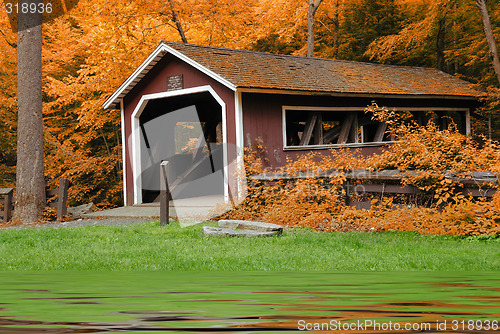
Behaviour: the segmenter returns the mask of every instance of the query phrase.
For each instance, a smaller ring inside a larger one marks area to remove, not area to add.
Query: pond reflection
[[[452,274],[431,272],[385,273],[248,273],[149,273],[5,272],[0,274],[0,333],[104,333],[108,332],[147,333],[155,332],[204,333],[243,332],[247,333],[282,332],[383,333],[428,332],[451,333],[498,333],[500,316],[500,281],[494,273],[471,274],[467,273]]]

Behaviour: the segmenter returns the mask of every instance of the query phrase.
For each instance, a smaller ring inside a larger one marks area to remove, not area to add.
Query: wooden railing
[[[57,210],[57,219],[59,220],[67,214],[67,202],[68,196],[69,180],[62,177],[59,181],[59,186],[57,189],[51,190],[46,191],[47,206],[51,207],[55,207]],[[54,197],[57,196],[57,198]]]
[[[51,207],[55,207],[57,210],[57,219],[59,220],[67,214],[67,202],[68,196],[69,180],[63,178],[59,180],[59,186],[57,189],[51,190],[46,191],[47,206]],[[13,194],[13,188],[0,188],[0,196],[3,196],[3,207],[0,212],[4,222],[9,221],[12,216],[14,208],[13,204],[15,201]]]
[[[0,188],[0,196],[3,196],[3,206],[1,211],[0,212],[4,222],[5,222],[9,221],[12,214],[13,189],[14,188]]]
[[[407,171],[389,170],[373,171],[361,169],[357,169],[345,173],[335,170],[317,172],[311,171],[306,171],[295,175],[291,175],[284,173],[263,173],[256,175],[250,177],[251,182],[257,182],[265,184],[275,184],[280,181],[291,182],[299,179],[314,178],[323,179],[339,176],[344,173],[346,181],[340,186],[343,190],[345,202],[348,205],[370,204],[367,202],[354,201],[353,198],[366,193],[379,194],[403,194],[407,195],[418,194],[423,194],[424,192],[416,186],[402,184],[403,178],[420,175],[418,171]],[[455,189],[455,191],[467,196],[490,198],[496,194],[499,183],[498,176],[492,173],[486,172],[473,172],[466,178],[462,177],[450,172],[446,172],[444,178],[456,181],[464,186]]]

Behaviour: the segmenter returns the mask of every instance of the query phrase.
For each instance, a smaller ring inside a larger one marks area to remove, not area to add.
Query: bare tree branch
[[[172,0],[168,0],[168,1],[170,5],[172,17],[172,21],[176,24],[177,31],[178,31],[183,43],[188,43],[188,41],[185,34],[181,24],[178,18],[178,14],[174,7],[173,1]]]
[[[175,29],[177,28],[170,23],[171,22],[167,22],[155,26],[146,28],[142,30],[141,35],[142,33],[142,37],[141,39],[137,44],[128,54],[129,55],[130,55],[137,50],[137,49],[141,44],[145,42],[146,38],[146,32],[149,31],[150,31],[163,26],[170,26]]]
[[[0,33],[4,38],[7,44],[12,47],[15,48],[17,48],[17,44],[13,42],[10,42],[4,32],[0,29]]]
[[[486,4],[486,0],[476,0],[475,2],[480,12],[483,23],[484,30],[488,44],[490,53],[490,56],[494,70],[497,76],[498,80],[500,84],[500,63],[497,49],[492,29],[490,18]]]
[[[315,20],[315,15],[318,8],[322,2],[324,0],[309,0],[308,15],[308,26],[307,49],[307,57],[314,57],[314,40]]]

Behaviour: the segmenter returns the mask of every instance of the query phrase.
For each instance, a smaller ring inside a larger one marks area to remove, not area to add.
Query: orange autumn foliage
[[[120,119],[119,111],[103,111],[102,104],[158,44],[160,40],[181,41],[172,18],[170,3],[174,6],[189,43],[243,49],[256,48],[257,41],[278,41],[285,45],[281,48],[268,46],[262,51],[285,52],[304,56],[307,31],[307,1],[283,0],[170,0],[79,0],[77,5],[68,13],[44,25],[43,74],[46,175],[49,187],[55,187],[60,177],[71,179],[70,206],[91,201],[102,207],[122,205],[122,169]],[[445,34],[446,44],[442,54],[445,71],[460,75],[469,81],[491,86],[494,82],[480,17],[472,1],[387,0],[324,0],[316,15],[316,56],[349,60],[370,60],[390,64],[437,67],[436,45],[438,32]],[[7,15],[2,15],[0,10],[0,187],[12,187],[15,183],[17,102],[16,95],[16,34],[11,31]],[[338,150],[334,159],[345,171],[361,166],[360,159],[346,151]],[[498,114],[498,90],[491,89],[488,114]],[[500,21],[500,4],[490,0],[489,7],[493,23]],[[450,191],[439,186],[433,194],[445,200]],[[439,161],[439,157],[420,154],[427,160]],[[493,119],[493,136],[498,128],[498,117]],[[409,165],[419,160],[418,154],[412,161],[400,161]],[[434,176],[422,175],[423,180],[431,180]],[[500,31],[496,23],[495,33],[498,37]],[[373,168],[384,168],[381,163]],[[393,159],[388,153],[385,160]]]
[[[264,172],[263,165],[266,155],[262,142],[257,141],[253,147],[247,147],[245,159],[247,175],[250,181],[248,196],[242,204],[223,216],[235,219],[257,219],[290,227],[307,226],[319,231],[413,231],[425,234],[479,235],[500,234],[500,191],[490,200],[467,197],[457,191],[461,183],[455,179],[450,179],[448,175],[459,176],[463,179],[471,178],[472,171],[488,171],[497,175],[497,183],[491,186],[498,188],[498,177],[500,173],[500,150],[497,143],[487,141],[482,147],[468,137],[459,133],[452,124],[448,129],[441,130],[431,122],[423,127],[398,117],[396,112],[373,105],[366,110],[374,114],[373,118],[390,123],[389,129],[395,136],[397,140],[381,153],[366,157],[361,156],[358,151],[345,148],[332,149],[330,155],[309,154],[288,162],[284,167],[276,171],[277,175],[285,175],[291,178],[276,178],[268,183],[251,177]],[[386,169],[397,169],[401,171],[418,171],[418,173],[405,173],[401,183],[416,186],[424,192],[419,198],[399,195],[373,195],[371,209],[358,209],[344,205],[341,185],[345,179],[345,173],[358,168],[365,168],[373,170]],[[319,177],[322,173],[329,177]]]

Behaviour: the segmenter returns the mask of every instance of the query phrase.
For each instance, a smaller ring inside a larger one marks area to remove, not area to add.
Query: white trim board
[[[243,117],[242,94],[238,89],[235,93],[235,114],[236,136],[236,168],[243,168],[244,160],[244,136]],[[243,189],[245,188],[246,180],[238,178],[237,182],[238,190],[237,188],[238,201],[243,193]]]
[[[122,168],[123,190],[124,206],[127,206],[127,182],[126,178],[127,172],[126,166],[127,162],[126,157],[126,145],[125,120],[125,114],[123,100],[120,101],[121,117],[121,131],[122,159]]]

